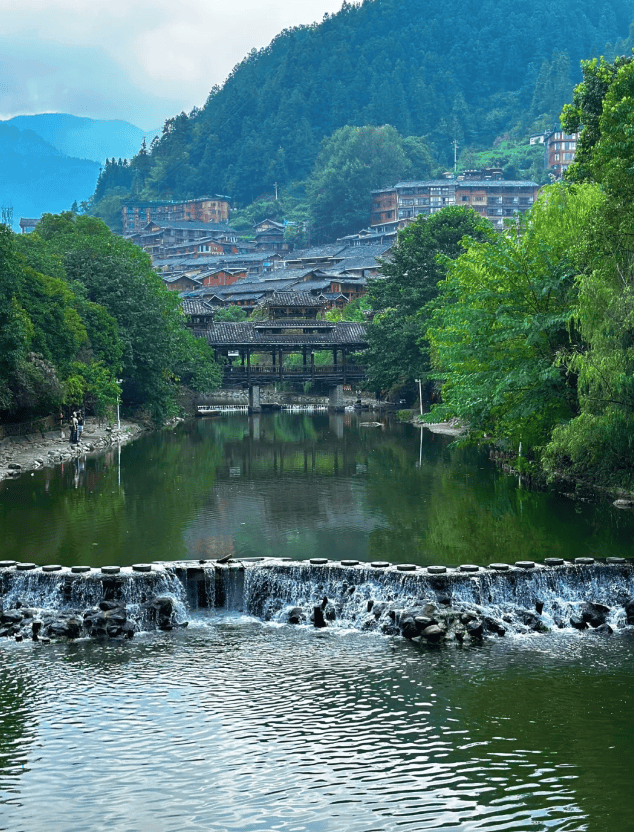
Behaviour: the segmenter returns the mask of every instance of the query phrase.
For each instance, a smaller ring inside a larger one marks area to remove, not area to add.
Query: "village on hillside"
[[[398,231],[421,215],[426,216],[452,205],[469,207],[490,221],[501,232],[510,219],[528,211],[537,197],[539,185],[531,180],[505,180],[499,167],[465,171],[461,174],[445,173],[441,179],[398,182],[391,187],[373,191],[369,227],[330,243],[292,251],[285,239],[285,224],[267,217],[253,226],[252,240],[244,240],[230,224],[231,196],[219,195],[180,201],[128,201],[122,207],[123,236],[146,250],[168,289],[179,293],[188,324],[197,331],[211,326],[216,310],[232,306],[241,308],[247,316],[279,294],[297,293],[318,303],[323,311],[341,308],[366,294],[367,280],[378,275],[381,259],[386,258],[396,241]],[[544,144],[544,166],[553,180],[560,179],[574,159],[578,134],[567,135],[560,130],[532,136],[529,144]],[[19,226],[24,234],[34,230],[38,219],[22,219]]]

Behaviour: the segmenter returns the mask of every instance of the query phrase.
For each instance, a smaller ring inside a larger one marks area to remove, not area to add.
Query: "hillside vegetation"
[[[0,225],[0,422],[14,422],[55,412],[63,405],[79,407],[104,416],[121,395],[124,405],[147,410],[159,421],[176,411],[177,396],[181,385],[205,392],[218,385],[220,375],[208,345],[186,329],[178,298],[167,290],[152,268],[149,257],[138,247],[114,235],[100,220],[89,217],[76,217],[70,212],[59,215],[45,215],[35,232],[27,235],[15,235],[4,225]]]
[[[453,140],[462,148],[489,149],[500,134],[526,135],[532,129],[555,126],[562,106],[570,97],[573,83],[580,80],[579,60],[600,53],[608,55],[624,47],[632,14],[631,5],[624,0],[596,4],[589,0],[571,0],[564,9],[544,0],[480,2],[473,0],[366,0],[358,5],[343,4],[341,11],[318,24],[282,31],[267,48],[252,51],[233,71],[222,87],[214,87],[203,107],[167,120],[161,136],[142,157],[137,156],[130,165],[110,164],[104,169],[93,198],[92,209],[98,213],[101,200],[131,195],[160,198],[196,197],[215,192],[231,195],[238,204],[248,204],[260,195],[309,177],[323,141],[344,126],[392,125],[402,137],[421,137],[440,168],[453,162]]]

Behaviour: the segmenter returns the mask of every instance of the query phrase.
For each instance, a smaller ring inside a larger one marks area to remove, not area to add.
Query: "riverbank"
[[[106,424],[100,425],[97,420],[87,419],[84,428],[81,441],[76,444],[69,443],[69,427],[65,426],[63,431],[57,430],[46,433],[11,437],[7,437],[0,441],[0,481],[17,477],[24,473],[37,470],[43,467],[56,465],[85,455],[98,453],[111,446],[124,444],[148,429],[145,425],[122,420],[120,429]]]
[[[546,472],[540,469],[520,474],[513,462],[517,457],[490,444],[489,458],[506,474],[521,477],[522,486],[529,489],[541,491],[553,491],[573,500],[596,503],[609,501],[617,508],[623,510],[634,510],[634,492],[617,486],[605,486],[570,476],[566,471],[558,471],[548,476]],[[412,412],[410,423],[419,427],[423,426],[433,433],[448,435],[456,437],[463,435],[467,429],[456,418],[444,423],[422,423],[418,414]]]

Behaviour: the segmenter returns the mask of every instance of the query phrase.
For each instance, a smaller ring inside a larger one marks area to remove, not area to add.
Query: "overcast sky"
[[[0,0],[0,119],[43,112],[62,112],[94,118],[123,119],[147,130],[161,126],[166,117],[203,105],[213,84],[222,84],[232,68],[253,48],[265,47],[281,29],[322,20],[324,13],[339,11],[342,0],[278,0],[274,3],[263,0],[25,0]]]

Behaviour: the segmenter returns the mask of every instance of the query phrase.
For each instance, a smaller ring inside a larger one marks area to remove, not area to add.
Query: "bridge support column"
[[[343,395],[343,384],[338,384],[330,389],[329,394],[329,401],[328,410],[336,412],[345,410],[345,407]]]
[[[254,384],[249,385],[248,409],[250,413],[261,413],[262,411],[260,395],[260,385]]]

